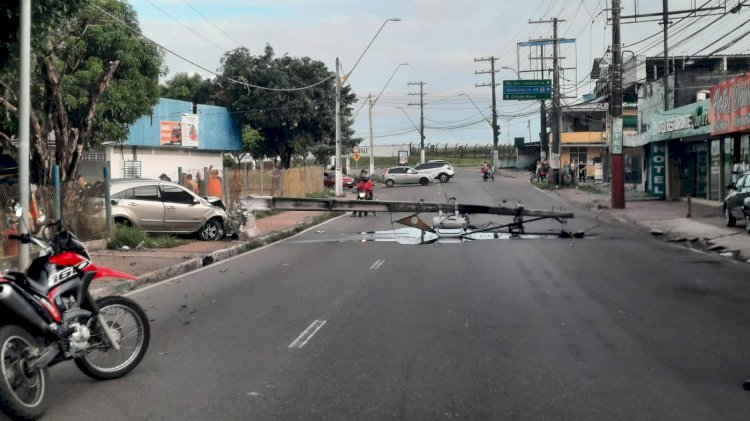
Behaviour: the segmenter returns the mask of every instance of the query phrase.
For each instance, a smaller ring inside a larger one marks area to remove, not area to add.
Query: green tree
[[[260,131],[254,129],[249,126],[244,126],[242,133],[242,150],[231,152],[230,154],[238,163],[247,155],[253,156],[259,158],[263,157],[261,146],[263,140],[263,136]]]
[[[104,141],[120,141],[127,137],[129,126],[138,118],[149,113],[157,101],[159,92],[158,79],[166,70],[163,66],[163,54],[156,46],[141,38],[136,13],[129,4],[115,0],[35,0],[33,15],[31,134],[31,149],[32,179],[45,184],[51,179],[53,162],[60,164],[62,180],[72,179],[77,175],[80,159],[87,149]],[[19,160],[17,147],[13,143],[17,137],[18,50],[16,33],[4,33],[0,39],[0,58],[6,54],[0,65],[0,110],[4,111],[0,123],[0,145],[5,153]],[[0,3],[0,16],[8,17],[10,28],[18,29],[18,0]],[[48,147],[48,140],[54,138],[55,149]]]
[[[254,56],[247,50],[242,48],[226,53],[222,59],[221,68],[222,77],[216,79],[223,87],[215,95],[218,102],[234,111],[239,124],[256,128],[263,137],[256,144],[254,155],[280,158],[282,167],[290,168],[293,155],[314,151],[321,154],[333,154],[335,129],[335,83],[332,72],[321,62],[307,58],[293,58],[286,55],[277,58],[271,46],[266,46],[262,55]],[[353,138],[352,121],[352,105],[357,99],[348,86],[342,89],[342,144],[348,149],[361,140]],[[309,86],[328,78],[325,82],[308,89],[289,91],[276,91],[251,87],[231,81],[239,81],[254,85],[277,89]]]
[[[214,105],[213,94],[218,88],[210,78],[204,79],[197,73],[190,76],[186,73],[177,73],[163,85],[160,86],[161,93],[161,97],[192,102],[192,103]]]

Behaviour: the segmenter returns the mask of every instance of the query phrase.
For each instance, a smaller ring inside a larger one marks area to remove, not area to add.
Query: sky
[[[535,39],[552,37],[552,23],[530,24],[530,20],[561,19],[558,35],[576,41],[561,45],[564,103],[577,102],[594,87],[589,78],[593,59],[603,56],[611,43],[610,0],[191,0],[128,0],[137,12],[144,35],[201,67],[167,53],[168,79],[177,72],[197,73],[208,77],[220,67],[220,60],[224,53],[242,45],[258,55],[269,43],[277,53],[320,60],[333,70],[338,56],[344,72],[352,72],[347,82],[360,99],[354,107],[356,135],[369,142],[367,95],[384,92],[372,110],[374,144],[418,143],[420,112],[418,95],[419,87],[407,83],[424,82],[424,102],[425,144],[484,144],[493,142],[491,127],[485,118],[491,118],[492,88],[475,86],[490,83],[490,74],[474,74],[489,69],[490,62],[474,62],[479,58],[495,57],[497,107],[499,118],[501,144],[511,143],[516,136],[538,141],[539,125],[539,103],[535,101],[502,101],[502,80],[517,79],[515,69],[525,78],[537,78],[539,73],[527,72],[538,68],[538,51],[518,47],[517,43]],[[739,36],[749,29],[750,7],[745,7],[741,13],[725,14],[723,9],[685,18],[673,16],[669,39],[671,54],[706,53],[739,37],[726,53],[750,53],[750,39]],[[621,32],[625,50],[652,56],[662,52],[661,25],[656,21],[635,23],[627,18]],[[623,15],[661,12],[661,2],[653,0],[622,0]],[[739,0],[670,0],[669,7],[675,11],[693,7],[732,6]],[[352,68],[382,25],[382,30],[353,71]],[[390,17],[402,20],[387,22]]]

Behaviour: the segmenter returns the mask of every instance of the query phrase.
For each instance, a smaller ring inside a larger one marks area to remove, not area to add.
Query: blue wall
[[[199,120],[199,150],[210,150],[227,151],[238,150],[242,149],[241,132],[238,126],[227,109],[223,107],[206,105],[197,105]],[[160,121],[180,121],[183,113],[192,113],[192,106],[190,102],[161,98],[153,110],[153,114],[141,117],[130,127],[128,138],[125,145],[161,147],[160,126]],[[164,146],[164,148],[180,148],[172,146]]]

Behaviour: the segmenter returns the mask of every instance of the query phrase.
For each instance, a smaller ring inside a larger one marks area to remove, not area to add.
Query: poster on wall
[[[174,146],[182,146],[182,139],[183,133],[182,126],[181,122],[173,121],[160,121],[160,133],[161,145]]]
[[[189,147],[199,147],[199,116],[196,114],[183,114],[182,117],[181,127],[182,131],[182,146]]]
[[[399,157],[399,165],[407,165],[408,161],[408,151],[398,151]]]

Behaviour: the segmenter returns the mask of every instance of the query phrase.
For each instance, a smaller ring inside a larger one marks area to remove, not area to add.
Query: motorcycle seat
[[[4,277],[8,278],[14,282],[18,285],[42,294],[46,294],[46,285],[41,282],[32,279],[28,277],[25,273],[21,272],[13,271],[9,271],[4,274]]]

